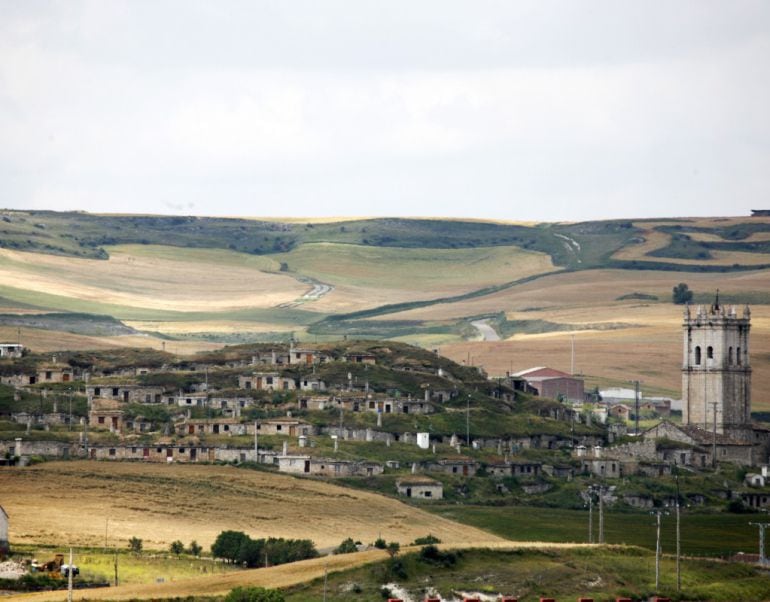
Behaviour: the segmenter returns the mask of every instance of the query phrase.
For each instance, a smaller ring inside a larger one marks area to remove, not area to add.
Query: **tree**
[[[685,304],[691,302],[693,298],[693,291],[691,291],[686,283],[680,283],[673,287],[672,295],[672,299],[674,304]]]
[[[212,555],[216,558],[221,558],[233,562],[239,560],[240,548],[251,539],[245,533],[236,531],[228,530],[220,533],[211,547]]]
[[[334,550],[333,554],[344,554],[356,552],[358,551],[356,544],[351,538],[346,538],[348,539],[343,540],[339,546]]]
[[[141,553],[143,545],[143,540],[136,537],[132,537],[129,541],[128,546],[131,552],[137,554]]]
[[[236,587],[226,595],[223,602],[284,602],[284,596],[279,590],[267,589],[260,587]]]
[[[387,546],[386,550],[390,557],[393,558],[399,553],[400,549],[400,544],[397,542],[390,542]]]
[[[178,556],[184,552],[184,545],[180,540],[176,540],[170,544],[170,552]]]
[[[374,543],[374,547],[378,549],[386,549],[387,545],[385,540],[381,537],[379,537]]]
[[[202,551],[202,546],[201,546],[196,542],[198,541],[193,540],[190,544],[188,550],[188,551],[191,555],[196,556],[196,557],[200,555]]]

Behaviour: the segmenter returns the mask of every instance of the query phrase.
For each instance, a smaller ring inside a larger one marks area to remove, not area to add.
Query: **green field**
[[[573,510],[518,506],[510,507],[429,505],[426,509],[453,520],[475,526],[512,540],[588,543],[589,510]],[[748,523],[758,521],[760,517],[751,514],[705,513],[683,510],[681,514],[681,548],[683,554],[695,556],[726,557],[740,552],[756,554],[758,549],[758,530]],[[605,541],[609,544],[627,544],[655,550],[655,518],[646,512],[630,511],[617,512],[609,508],[605,514]],[[672,507],[662,519],[661,538],[664,553],[675,553],[675,512]],[[594,512],[594,539],[598,531],[598,512]]]
[[[550,257],[513,246],[482,247],[469,249],[442,249],[382,247],[332,243],[302,244],[290,252],[272,256],[279,261],[286,262],[291,271],[337,286],[344,285],[364,288],[409,289],[416,291],[434,291],[471,289],[511,280],[535,273],[543,273],[552,270]]]
[[[677,593],[675,561],[669,556],[662,559],[660,589],[655,591],[654,554],[635,548],[613,548],[566,549],[468,550],[441,553],[436,559],[417,553],[406,554],[391,561],[329,575],[324,587],[324,578],[289,589],[286,596],[287,602],[317,602],[378,601],[388,597],[381,586],[388,584],[391,594],[406,592],[419,601],[429,592],[439,592],[443,599],[462,598],[462,594],[479,594],[491,597],[500,594],[517,596],[519,600],[536,600],[540,597],[552,597],[561,600],[591,597],[598,601],[613,600],[619,596],[647,599],[657,593],[673,599],[734,602],[738,600],[762,600],[770,597],[770,583],[765,572],[748,565],[732,564],[703,560],[684,560],[681,564],[682,591]]]

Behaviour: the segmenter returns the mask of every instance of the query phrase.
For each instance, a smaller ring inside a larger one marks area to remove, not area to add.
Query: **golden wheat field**
[[[135,335],[102,337],[76,334],[60,331],[23,327],[21,331],[24,345],[36,352],[45,352],[63,350],[100,350],[123,347],[163,349],[172,353],[184,355],[221,348],[223,344],[192,340],[169,341],[150,336]],[[0,326],[0,342],[17,341],[18,331],[17,327]]]
[[[229,529],[243,531],[253,537],[277,537],[311,539],[320,548],[335,546],[348,537],[368,543],[380,537],[405,544],[430,533],[449,543],[497,540],[496,536],[433,515],[390,498],[371,493],[339,487],[327,482],[223,466],[177,465],[76,461],[44,463],[30,468],[0,471],[0,488],[3,506],[11,518],[10,539],[18,543],[49,543],[81,546],[104,545],[107,530],[107,545],[125,547],[132,536],[142,538],[148,549],[167,549],[171,541],[180,540],[187,544],[194,539],[207,548],[220,532]]]
[[[304,294],[309,287],[284,274],[276,273],[280,265],[268,258],[218,250],[133,245],[111,248],[109,260],[84,259],[0,249],[0,286],[15,288],[23,285],[24,291],[95,303],[128,307],[186,312],[199,311],[224,311],[243,308],[265,308],[292,301]]]

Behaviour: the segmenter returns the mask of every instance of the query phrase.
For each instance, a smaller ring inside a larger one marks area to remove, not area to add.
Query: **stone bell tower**
[[[718,292],[714,304],[708,308],[698,306],[693,315],[689,306],[685,309],[683,327],[684,341],[682,375],[683,424],[692,426],[726,435],[740,441],[749,442],[751,438],[751,371],[749,355],[750,310],[747,304],[743,310],[742,317],[738,317],[735,307],[720,306]]]

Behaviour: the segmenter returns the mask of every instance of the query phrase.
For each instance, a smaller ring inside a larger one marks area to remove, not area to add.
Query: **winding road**
[[[478,330],[482,337],[482,340],[487,341],[500,341],[501,339],[499,335],[489,323],[488,320],[477,320],[470,323]]]

